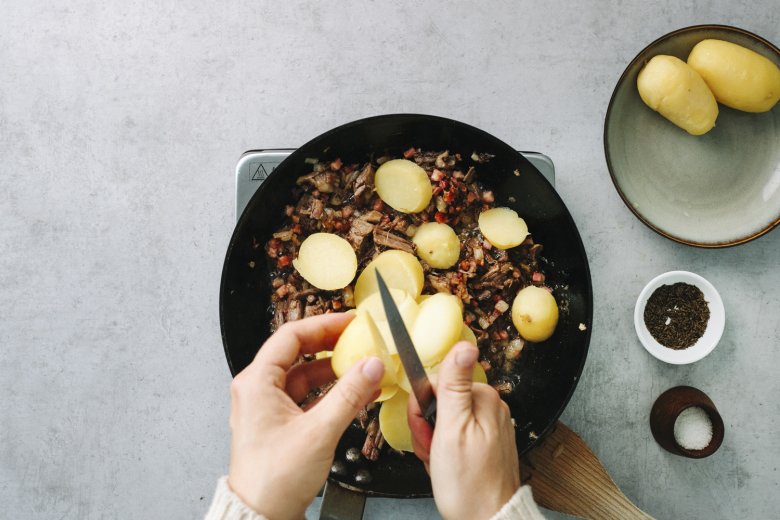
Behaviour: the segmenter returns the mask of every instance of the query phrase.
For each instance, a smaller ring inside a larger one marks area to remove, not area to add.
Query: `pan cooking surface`
[[[479,167],[479,179],[496,196],[496,206],[506,206],[516,210],[527,222],[535,241],[544,244],[544,271],[558,301],[561,312],[556,332],[548,341],[538,344],[527,344],[516,367],[514,391],[505,398],[517,423],[517,448],[521,454],[533,447],[558,419],[576,386],[587,354],[592,316],[592,295],[587,259],[575,224],[557,193],[527,159],[506,144],[483,131],[452,120],[430,116],[401,114],[374,117],[346,124],[317,137],[294,152],[279,165],[255,193],[238,222],[226,254],[220,294],[220,314],[224,347],[229,366],[234,375],[248,365],[269,333],[270,285],[262,246],[282,221],[285,205],[292,202],[292,191],[297,177],[311,170],[304,160],[313,156],[323,161],[340,158],[345,162],[362,162],[384,155],[400,156],[410,146],[433,150],[446,150],[468,156],[474,151],[489,153],[496,157]],[[365,432],[354,425],[346,432],[339,445],[331,477],[343,484],[365,493],[389,496],[425,496],[430,494],[430,482],[422,465],[413,454],[399,454],[386,449],[374,464],[356,456],[365,438]]]

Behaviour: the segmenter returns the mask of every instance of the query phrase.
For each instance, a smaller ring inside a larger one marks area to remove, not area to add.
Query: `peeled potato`
[[[389,250],[381,253],[368,264],[359,276],[355,285],[354,296],[355,302],[359,306],[363,300],[372,294],[378,292],[378,288],[375,271],[378,269],[389,288],[399,289],[411,295],[414,300],[420,295],[424,284],[424,275],[422,266],[415,256],[407,252],[396,250]]]
[[[419,227],[412,240],[416,248],[417,255],[434,268],[441,269],[448,269],[458,262],[460,254],[460,242],[454,230],[446,224],[433,222],[429,222],[423,224]]]
[[[460,336],[463,323],[462,313],[455,296],[444,293],[439,293],[428,298],[420,304],[418,314],[410,335],[420,358],[423,366],[432,366],[441,361]]]
[[[360,304],[360,308],[366,310],[375,319],[375,323],[379,331],[390,354],[395,354],[397,351],[394,338],[390,329],[381,300],[381,296],[378,292],[369,296]],[[419,305],[405,292],[395,289],[390,289],[391,293],[408,332],[411,333],[412,327],[419,311]]]
[[[424,169],[415,163],[405,159],[394,159],[384,163],[377,169],[374,180],[377,193],[382,200],[394,209],[403,213],[416,213],[426,209],[432,197],[432,188],[431,183]]]
[[[714,127],[718,112],[717,102],[712,92],[700,75],[691,67],[683,61],[673,56],[659,55],[652,58],[639,73],[637,80],[637,86],[641,98],[648,106],[676,125],[692,135],[702,135]]]
[[[314,233],[306,238],[300,245],[297,258],[293,260],[293,265],[305,280],[318,289],[327,290],[334,290],[341,289],[350,284],[357,271],[357,258],[354,250],[348,241],[336,235],[328,233]]]
[[[504,207],[500,207],[487,210],[481,213],[478,218],[478,224],[480,230],[484,236],[492,245],[501,249],[508,249],[516,246],[522,243],[526,238],[529,233],[528,228],[525,222],[514,210]]]
[[[393,397],[383,403],[379,412],[379,423],[380,429],[385,440],[394,450],[413,452],[411,431],[408,423],[407,412],[409,393],[399,390]]]
[[[688,57],[687,64],[699,73],[711,90],[718,102],[735,109],[750,112],[765,112],[771,110],[780,98],[780,68],[767,58],[751,50],[727,41],[708,39],[700,42],[694,47]]]
[[[534,286],[528,286],[518,292],[511,309],[512,321],[522,337],[527,340],[537,342],[546,340],[553,334],[558,320],[558,307],[553,295],[547,290]]]
[[[464,323],[462,327],[460,336],[458,341],[467,341],[477,347],[477,340],[476,336],[471,328]]]
[[[357,315],[348,325],[339,338],[333,350],[331,361],[332,368],[337,377],[341,377],[356,363],[365,358],[374,356],[382,360],[385,366],[384,376],[380,383],[381,388],[396,386],[396,367],[372,318],[367,312],[358,310]]]
[[[434,296],[430,294],[421,294],[417,299],[417,304],[421,303],[432,296]],[[457,301],[462,311],[464,307],[463,301],[459,298],[457,298]],[[444,294],[448,294],[450,293],[446,293]]]

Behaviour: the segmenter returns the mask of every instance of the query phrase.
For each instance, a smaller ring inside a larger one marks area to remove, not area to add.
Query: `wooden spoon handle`
[[[548,509],[591,520],[635,520],[652,518],[638,508],[620,491],[599,460],[582,439],[559,420],[554,431],[550,433],[545,441],[524,458],[523,470],[533,491],[534,497],[538,504]]]

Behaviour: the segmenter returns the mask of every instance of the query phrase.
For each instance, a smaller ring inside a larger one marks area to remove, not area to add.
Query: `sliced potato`
[[[780,68],[767,58],[749,49],[727,41],[708,39],[700,42],[693,48],[687,59],[688,65],[698,72],[711,90],[718,102],[735,109],[750,112],[765,112],[771,110],[780,98]]]
[[[394,209],[403,213],[416,213],[426,209],[432,197],[432,188],[431,183],[424,169],[415,163],[405,159],[394,159],[384,163],[377,169],[374,180],[377,193],[382,200]]]
[[[411,337],[423,365],[432,366],[440,362],[451,348],[460,336],[463,323],[462,313],[455,296],[444,293],[439,293],[426,299],[420,304],[418,315],[411,332]]]
[[[363,300],[372,294],[378,292],[378,288],[375,271],[378,269],[389,288],[399,289],[408,293],[415,299],[420,296],[424,283],[424,275],[422,266],[415,256],[404,251],[394,250],[389,250],[381,253],[368,264],[358,277],[355,287],[354,294],[355,302],[359,306]]]
[[[354,364],[367,357],[374,356],[382,360],[385,366],[385,372],[379,387],[385,388],[396,385],[396,367],[372,318],[367,312],[358,310],[357,315],[344,330],[335,345],[331,359],[331,365],[337,377],[343,376]]]
[[[327,290],[335,290],[344,288],[354,279],[357,269],[357,258],[354,250],[347,240],[331,233],[314,233],[306,238],[300,245],[297,258],[293,260],[293,265],[305,280],[318,289]]]
[[[394,449],[400,451],[413,451],[411,430],[408,423],[407,412],[409,394],[403,390],[399,390],[394,396],[383,403],[379,412],[379,425],[383,436],[388,444]]]
[[[407,327],[411,327],[418,310],[418,303],[406,292],[400,289],[390,288],[391,295]],[[378,291],[369,295],[360,302],[359,307],[369,313],[376,322],[387,320],[383,303],[381,298],[381,294]]]
[[[552,294],[547,290],[534,286],[528,286],[518,292],[514,300],[511,311],[512,315],[512,321],[522,337],[527,340],[537,342],[547,340],[553,333],[558,321],[558,306]]]
[[[412,240],[416,248],[417,255],[432,267],[439,269],[448,269],[457,263],[460,255],[460,242],[453,228],[446,224],[434,222],[428,222],[421,225],[417,230]]]
[[[434,296],[430,294],[421,294],[417,299],[417,303],[419,304],[421,303],[432,296]],[[459,305],[462,311],[464,309],[464,305],[463,301],[459,298],[456,298]],[[447,294],[451,294],[449,293],[444,293]]]
[[[333,353],[332,351],[326,351],[328,350],[324,351],[320,351],[315,354],[315,359],[319,360],[320,359],[327,359],[332,357]]]
[[[525,222],[514,210],[504,207],[490,209],[481,213],[478,218],[478,224],[480,230],[484,236],[492,245],[501,249],[508,249],[516,246],[520,244],[525,240],[529,233],[528,228]]]
[[[462,327],[460,336],[458,341],[467,341],[477,347],[477,339],[475,334],[471,328],[464,323]]]
[[[403,365],[399,361],[399,365],[396,370],[396,376],[398,387],[402,390],[408,393],[412,393],[411,385]]]
[[[651,108],[676,125],[692,135],[702,135],[714,127],[718,114],[717,102],[712,92],[700,75],[685,62],[674,56],[659,55],[652,58],[639,73],[637,80],[637,86],[641,99]]]
[[[380,390],[380,395],[372,402],[380,403],[388,400],[395,396],[399,389],[399,385],[394,385],[387,387],[382,387]]]

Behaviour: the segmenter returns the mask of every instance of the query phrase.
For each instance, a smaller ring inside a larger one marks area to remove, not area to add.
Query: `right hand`
[[[461,342],[454,346],[442,363],[434,388],[437,398],[436,428],[432,429],[423,417],[416,399],[410,397],[408,415],[415,453],[424,463],[430,474],[435,502],[443,519],[488,519],[500,510],[511,498],[520,486],[519,462],[514,431],[509,408],[490,385],[472,382],[472,371],[479,352],[471,343]]]

